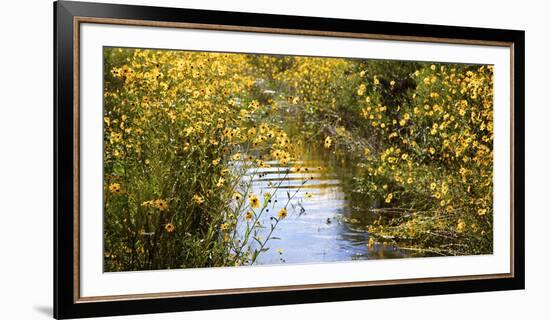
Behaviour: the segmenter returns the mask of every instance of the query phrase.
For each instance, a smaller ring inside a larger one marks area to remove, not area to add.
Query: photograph
[[[348,262],[362,260],[487,255],[493,254],[493,83],[494,65],[423,61],[223,52],[103,46],[103,272],[110,272]]]
[[[550,111],[547,94],[550,20],[542,2],[460,1],[460,5],[411,1],[309,1],[188,0],[27,0],[6,2],[3,12],[2,91],[2,196],[0,241],[2,245],[0,319],[255,320],[369,318],[421,320],[530,319],[529,315],[548,314],[549,268],[545,238],[550,221],[547,190],[550,179],[548,143]]]

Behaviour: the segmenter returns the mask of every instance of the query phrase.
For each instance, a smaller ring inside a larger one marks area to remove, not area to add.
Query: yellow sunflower
[[[165,200],[161,199],[158,199],[154,201],[154,205],[159,209],[162,211],[166,210],[168,207],[167,202]]]
[[[165,230],[169,233],[170,233],[174,232],[175,228],[175,226],[171,223],[167,223],[165,226]]]
[[[283,208],[279,210],[278,215],[279,219],[283,219],[286,218],[287,214],[287,209],[285,208]]]
[[[111,185],[110,183],[109,190],[113,193],[120,193],[121,189],[121,187],[119,183],[112,183]]]
[[[259,198],[255,195],[253,194],[249,196],[249,199],[250,207],[254,209],[257,209],[261,206]]]

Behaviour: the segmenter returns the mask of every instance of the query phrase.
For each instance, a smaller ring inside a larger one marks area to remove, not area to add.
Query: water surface
[[[270,240],[266,246],[269,250],[261,253],[255,263],[257,264],[301,263],[342,261],[404,257],[408,255],[397,247],[379,244],[369,245],[368,221],[374,221],[368,218],[372,213],[367,210],[355,208],[351,205],[349,193],[352,188],[351,183],[353,168],[342,167],[340,163],[325,160],[323,150],[304,150],[302,161],[291,163],[286,166],[281,165],[277,162],[269,162],[271,167],[249,172],[248,181],[252,180],[251,192],[260,196],[267,192],[271,193],[273,197],[268,207],[269,211],[264,213],[260,219],[262,225],[268,226],[259,233],[264,240],[269,232],[269,225],[274,222],[270,217],[276,216],[277,212],[287,204],[289,196],[293,198],[287,206],[288,216],[280,222],[272,235],[275,239]],[[294,165],[302,168],[299,174],[293,170]],[[260,247],[256,243],[253,248]]]

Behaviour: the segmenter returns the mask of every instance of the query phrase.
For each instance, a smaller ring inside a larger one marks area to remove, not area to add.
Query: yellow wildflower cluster
[[[364,172],[363,176],[355,177],[367,206],[403,206],[438,218],[438,222],[418,219],[408,225],[412,228],[427,228],[432,236],[421,238],[422,232],[415,232],[416,240],[432,243],[445,241],[448,230],[455,230],[460,218],[469,227],[461,235],[465,250],[484,252],[492,250],[492,230],[493,104],[493,66],[381,61],[356,61],[344,59],[263,57],[266,62],[261,67],[269,77],[288,84],[287,94],[289,99],[299,97],[298,102],[305,110],[302,114],[307,120],[319,122],[325,130],[309,132],[306,124],[301,128],[305,136],[314,139],[333,154],[359,158]],[[399,237],[401,228],[397,226],[386,230],[388,237]],[[437,233],[441,238],[433,239]]]
[[[417,66],[417,71],[412,74],[415,90],[403,93],[403,97],[393,105],[387,98],[387,93],[382,90],[367,90],[359,100],[361,104],[358,113],[372,133],[381,138],[383,147],[364,153],[368,175],[365,183],[371,192],[379,192],[377,187],[382,181],[390,184],[389,191],[407,198],[417,198],[416,210],[431,212],[438,218],[437,224],[430,222],[432,234],[454,230],[469,239],[484,250],[492,250],[492,239],[489,234],[492,228],[493,108],[493,66],[469,66],[432,64]],[[401,230],[410,235],[412,229],[420,230],[419,219],[413,224],[391,229],[379,227],[379,232],[397,236]],[[391,192],[383,196],[386,204],[392,204]],[[397,82],[391,79],[387,91],[394,91]],[[443,218],[444,214],[452,214],[453,218]],[[363,92],[361,83],[357,89]],[[375,84],[371,81],[365,88]],[[421,234],[415,233],[416,238]]]
[[[281,126],[265,114],[274,109],[273,102],[254,93],[258,90],[256,67],[249,55],[187,51],[114,48],[104,48],[105,83],[104,88],[104,146],[106,250],[119,258],[108,260],[106,270],[133,270],[141,266],[145,268],[166,268],[171,264],[182,265],[194,261],[191,265],[227,264],[228,256],[218,254],[204,259],[203,252],[217,246],[217,252],[225,251],[233,236],[239,214],[231,200],[233,194],[237,203],[244,200],[238,181],[248,169],[268,168],[271,160],[287,166],[297,155],[295,143]],[[177,237],[171,238],[170,243],[159,248],[148,239],[132,238],[135,252],[128,254],[128,232],[142,235],[147,238],[160,230],[186,237],[189,251],[178,248],[177,252],[196,253],[193,259],[180,254],[172,259]],[[251,195],[248,200],[251,209],[261,208],[262,203],[257,196]],[[211,230],[218,230],[223,243],[211,244],[218,239]],[[244,254],[231,263],[245,263]],[[291,102],[299,104],[304,101],[295,96]],[[245,220],[252,220],[254,215],[243,213]],[[149,216],[154,212],[160,213],[155,219]],[[199,241],[210,238],[210,242]]]
[[[242,246],[234,236],[239,219],[255,227],[257,215],[276,195],[263,196],[263,200],[242,185],[244,174],[279,165],[290,165],[297,174],[307,170],[298,164],[304,144],[310,144],[341,164],[350,159],[359,169],[353,179],[359,206],[403,212],[399,219],[382,219],[370,230],[385,237],[438,246],[444,239],[457,239],[457,247],[466,252],[489,252],[492,247],[493,115],[493,66],[487,66],[309,57],[254,55],[167,50],[104,48],[104,171],[105,249],[110,258],[106,260],[106,271],[166,268],[173,266],[217,266],[255,261],[257,255],[234,251]],[[280,221],[288,215],[285,208],[276,213]]]

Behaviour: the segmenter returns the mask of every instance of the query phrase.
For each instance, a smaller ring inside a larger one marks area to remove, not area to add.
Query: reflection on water
[[[341,261],[403,257],[407,254],[393,246],[379,244],[369,245],[368,223],[374,219],[369,219],[369,211],[360,212],[353,209],[345,190],[350,190],[349,183],[353,170],[345,168],[323,159],[322,151],[306,150],[303,161],[282,166],[276,162],[270,162],[271,168],[259,169],[256,174],[250,173],[248,179],[252,178],[252,193],[259,195],[269,192],[273,195],[272,201],[260,221],[266,228],[260,231],[260,236],[265,238],[269,232],[270,219],[287,203],[289,196],[295,195],[288,207],[288,216],[277,227],[273,234],[274,239],[270,240],[267,245],[270,249],[260,254],[256,262],[258,264],[297,263]],[[303,168],[299,173],[293,172],[292,166],[299,165]],[[279,186],[276,193],[275,186]]]

